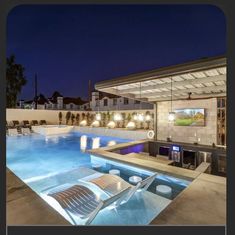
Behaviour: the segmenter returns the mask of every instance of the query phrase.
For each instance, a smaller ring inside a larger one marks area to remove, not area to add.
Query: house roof
[[[83,100],[79,97],[77,98],[68,97],[64,97],[63,100],[63,102],[64,104],[68,104],[72,103],[78,105],[82,105],[88,102]]]
[[[99,98],[100,100],[106,97],[112,99],[113,98],[117,98],[122,97],[114,94],[112,94],[105,92],[94,90],[92,91],[94,92],[98,92],[99,94]]]

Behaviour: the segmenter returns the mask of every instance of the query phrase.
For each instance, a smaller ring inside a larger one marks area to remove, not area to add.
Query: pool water
[[[108,173],[110,169],[119,169],[121,177],[127,181],[131,175],[136,175],[145,178],[152,174],[152,172],[112,161],[106,160],[96,156],[91,155],[85,152],[86,149],[98,148],[131,141],[128,139],[122,139],[114,137],[100,136],[75,132],[69,134],[46,136],[36,134],[25,136],[7,137],[7,167],[53,207],[55,209],[68,220],[71,222],[64,212],[45,198],[44,192],[50,188],[65,184],[76,184],[78,180],[86,176],[86,173],[79,171],[80,167],[92,168],[99,163],[101,166],[95,170],[104,173]],[[91,224],[105,224],[112,225],[119,224],[123,225],[128,224],[149,224],[171,201],[177,195],[188,186],[190,182],[185,180],[159,174],[156,179],[146,192],[141,193],[137,193],[126,203],[113,210],[103,209]],[[171,198],[165,198],[156,194],[156,186],[159,184],[169,185],[173,191]],[[83,224],[83,221],[78,220],[78,224]]]

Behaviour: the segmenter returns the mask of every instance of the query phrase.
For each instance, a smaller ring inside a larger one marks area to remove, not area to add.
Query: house
[[[50,98],[45,98],[45,96],[41,94],[37,97],[37,109],[41,109],[58,110],[85,110],[89,109],[89,102],[83,100],[79,97],[75,98],[71,97],[63,97],[58,91],[54,92]],[[21,100],[17,103],[19,108],[30,109],[35,109],[35,102],[36,101],[32,100],[27,101]]]
[[[91,110],[95,111],[100,110],[100,111],[117,110],[129,110],[148,109],[153,109],[153,105],[149,103],[141,102],[140,101],[124,97],[118,96],[113,94],[109,94],[104,92],[93,91],[92,94],[92,99],[90,103],[90,106]]]

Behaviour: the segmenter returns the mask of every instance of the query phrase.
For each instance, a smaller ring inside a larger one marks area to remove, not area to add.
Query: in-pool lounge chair
[[[122,203],[126,203],[137,191],[137,190],[146,191],[148,188],[152,183],[156,177],[158,173],[154,173],[154,174],[141,181],[135,185],[135,186],[127,182],[120,177],[116,175],[106,174],[94,178],[90,177],[86,181],[86,178],[80,179],[79,181],[95,184],[97,186],[109,195],[114,195],[121,191],[122,190],[124,190],[128,188],[130,189],[126,196],[117,202],[117,206]],[[95,174],[96,170],[95,172],[94,170],[94,176]]]
[[[90,224],[95,218],[99,211],[107,207],[127,194],[129,188],[125,189],[121,191],[117,194],[105,200],[101,200],[96,194],[87,187],[82,185],[73,185],[73,186],[60,190],[57,188],[49,192],[47,195],[54,198],[66,212],[75,225],[78,223],[75,220],[72,215],[77,216],[82,219],[87,219],[85,225]]]

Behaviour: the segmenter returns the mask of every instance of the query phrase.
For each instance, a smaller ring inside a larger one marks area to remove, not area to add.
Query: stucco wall
[[[79,113],[81,118],[81,114],[89,112],[91,114],[97,113],[94,111],[82,111],[64,110],[42,110],[22,109],[7,109],[6,112],[6,120],[8,121],[17,120],[21,121],[26,120],[32,121],[30,120],[45,120],[50,124],[58,124],[59,121],[58,116],[59,112],[62,112],[63,116],[62,120],[62,124],[65,124],[65,118],[67,111],[71,111],[71,113],[75,114]],[[140,110],[129,110],[131,111],[124,110],[121,110],[117,111],[110,111],[110,113],[114,112],[125,113],[127,118],[128,113],[132,114],[133,112],[137,112]],[[154,110],[142,110],[143,113],[146,113],[147,111],[151,111],[152,114]],[[137,126],[139,126],[139,123],[137,123]]]
[[[19,120],[20,122],[24,120],[30,120],[28,121],[35,120],[45,120],[49,123],[47,124],[58,124],[59,121],[58,116],[60,110],[41,110],[21,109],[7,109],[6,112],[6,120],[9,121],[15,120]],[[65,119],[66,113],[69,111],[63,111],[65,110],[61,111],[63,115],[62,121],[63,125],[65,123]],[[84,113],[81,111],[70,111],[76,115],[78,113]],[[88,113],[93,113],[91,112],[90,112]]]
[[[173,141],[178,141],[182,142],[191,143],[195,142],[195,132],[200,139],[200,144],[211,145],[212,143],[216,143],[216,136],[217,128],[216,124],[217,118],[217,103],[216,98],[211,98],[213,99],[197,100],[173,101],[173,105],[172,109],[191,108],[205,108],[206,120],[206,125],[202,127],[190,126],[174,126],[174,124],[168,124],[168,113],[170,110],[170,102],[159,102],[157,107],[158,111],[157,117],[158,131],[157,136],[159,140],[165,140],[170,134]]]

